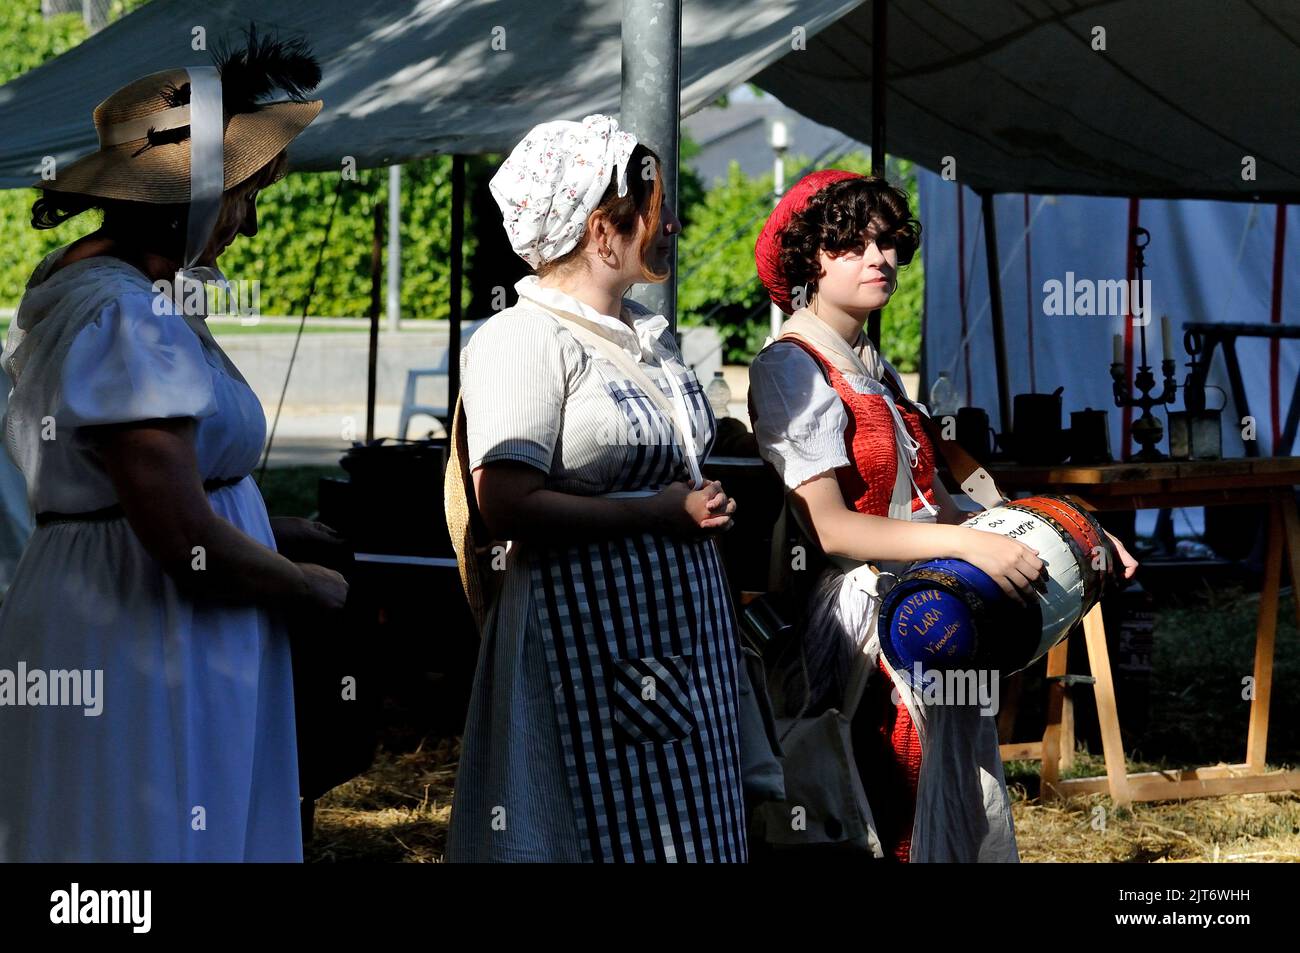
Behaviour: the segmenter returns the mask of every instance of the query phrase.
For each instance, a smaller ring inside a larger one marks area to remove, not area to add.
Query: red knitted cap
[[[755,255],[757,273],[773,301],[786,314],[792,314],[791,290],[780,264],[781,236],[793,217],[806,208],[813,196],[829,185],[845,179],[865,177],[853,172],[832,169],[818,171],[808,174],[784,194],[765,224],[756,242]]]

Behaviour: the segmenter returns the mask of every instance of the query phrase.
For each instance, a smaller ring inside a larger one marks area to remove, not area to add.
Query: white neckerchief
[[[541,286],[536,275],[523,277],[515,286],[521,298],[535,302],[577,328],[577,332],[593,335],[592,347],[604,343],[611,346],[607,357],[646,389],[647,398],[663,405],[663,395],[640,367],[642,363],[661,367],[673,397],[667,402],[671,420],[683,442],[682,448],[695,488],[703,487],[704,481],[699,465],[700,449],[685,396],[676,375],[686,369],[671,357],[656,350],[655,343],[669,323],[663,315],[633,316],[625,306],[622,311],[634,319],[635,329],[624,321],[601,313],[575,297],[559,290]],[[652,491],[626,491],[611,495],[643,495]]]
[[[668,326],[668,320],[662,315],[635,316],[624,307],[623,313],[632,319],[632,325],[618,317],[603,314],[579,299],[558,289],[542,286],[537,275],[528,275],[516,282],[515,288],[519,296],[543,305],[558,309],[582,319],[595,332],[619,345],[635,360],[653,364],[659,363],[660,358],[653,344]]]

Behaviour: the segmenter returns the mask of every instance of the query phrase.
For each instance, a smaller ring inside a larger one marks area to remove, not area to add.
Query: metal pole
[[[1000,432],[1010,433],[1012,425],[1006,348],[994,203],[992,193],[984,190],[981,194],[982,216],[986,247],[986,258],[997,380]]]
[[[662,161],[664,194],[667,207],[676,211],[679,152],[681,18],[682,0],[623,0],[620,125],[657,153]],[[664,283],[635,286],[630,297],[667,318],[674,333],[676,329],[676,293],[677,247],[674,239],[669,260],[670,276]],[[629,170],[629,174],[640,174],[640,170]]]
[[[389,167],[388,208],[388,225],[387,320],[389,331],[399,331],[400,313],[401,251],[401,166],[394,164]]]
[[[872,66],[871,83],[872,90],[871,117],[872,129],[871,152],[872,175],[885,176],[886,91],[887,77],[887,0],[873,0]]]
[[[784,154],[788,146],[788,131],[784,118],[778,116],[771,124],[769,137],[774,153],[774,206],[779,204],[785,190]],[[769,312],[771,336],[775,338],[779,332],[784,319],[784,313],[773,301]]]
[[[452,175],[450,259],[449,340],[448,371],[448,433],[460,387],[460,367],[462,304],[461,296],[463,267],[465,184],[465,171],[464,156],[455,154],[452,158]]]
[[[371,288],[367,389],[366,444],[374,440],[374,423],[377,377],[377,355],[379,334],[384,223],[384,204],[376,201],[373,208],[373,235],[371,265]]]
[[[887,49],[887,0],[872,0],[872,62],[871,85],[872,96],[871,113],[872,134],[871,153],[872,174],[884,178],[886,170],[885,135],[886,131]],[[867,325],[868,337],[879,350],[881,339],[881,313],[878,309],[869,315]]]

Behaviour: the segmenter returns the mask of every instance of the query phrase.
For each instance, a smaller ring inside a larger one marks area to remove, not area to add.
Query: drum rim
[[[1070,514],[1079,516],[1098,539],[1098,544],[1107,552],[1111,571],[1097,571],[1099,586],[1097,595],[1098,601],[1109,588],[1110,575],[1119,564],[1118,553],[1100,523],[1090,512],[1074,504],[1067,498],[1058,494],[1044,494],[1027,499],[1042,499],[1058,507],[1066,508]]]
[[[961,600],[971,613],[973,644],[969,658],[963,663],[970,668],[992,670],[985,656],[993,650],[981,629],[981,622],[999,624],[1006,622],[998,616],[1015,605],[994,581],[975,566],[963,560],[951,559],[981,573],[997,591],[998,601],[991,605],[972,590],[958,584],[961,580],[949,570],[911,567],[900,576],[899,581],[882,602],[880,616],[885,631],[879,641],[892,667],[900,671],[891,633],[893,616],[899,602],[919,590],[909,583],[923,582]],[[1041,643],[1043,624],[1043,608],[1041,599],[1026,604],[1022,609],[1027,613],[1032,612],[1032,625],[1027,625],[1023,636],[1024,648],[1031,649]],[[917,563],[931,562],[936,560],[921,560]],[[1023,670],[1031,661],[1015,671]]]
[[[1044,521],[1063,539],[1074,558],[1079,571],[1079,577],[1083,581],[1085,602],[1090,603],[1091,599],[1100,597],[1101,589],[1100,573],[1092,569],[1089,554],[1085,554],[1077,539],[1053,514],[1044,512],[1032,507],[1022,506],[1027,500],[1007,502],[1007,507],[1036,517]]]

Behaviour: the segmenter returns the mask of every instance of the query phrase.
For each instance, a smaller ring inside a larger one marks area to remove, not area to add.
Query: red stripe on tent
[[[1037,392],[1035,366],[1035,355],[1033,333],[1033,320],[1034,316],[1033,297],[1030,216],[1030,205],[1029,196],[1026,192],[1023,197],[1026,298],[1026,316],[1028,359],[1030,382],[1030,392]]]
[[[1282,315],[1281,311],[1284,273],[1284,255],[1287,207],[1283,202],[1276,206],[1276,217],[1272,282],[1272,289],[1270,323],[1281,324]],[[1271,451],[1275,453],[1281,442],[1281,426],[1279,380],[1280,362],[1280,340],[1275,338],[1269,341],[1270,389],[1270,402],[1272,421],[1272,436]]]
[[[967,302],[965,269],[964,265],[965,251],[964,200],[962,184],[956,181],[957,197],[957,216],[958,222],[957,243],[959,307],[965,371],[965,402],[968,407],[972,404],[972,386],[970,366],[970,348],[967,333]]]
[[[1135,259],[1133,243],[1133,234],[1138,225],[1139,199],[1132,196],[1129,200],[1128,225],[1125,235],[1126,261],[1126,279],[1131,290],[1135,279]],[[1133,328],[1132,301],[1133,295],[1129,293],[1124,332],[1124,354],[1127,385],[1131,393],[1133,383],[1134,370],[1133,359]],[[1122,414],[1122,459],[1126,461],[1131,458],[1131,440],[1132,406],[1124,406]]]

